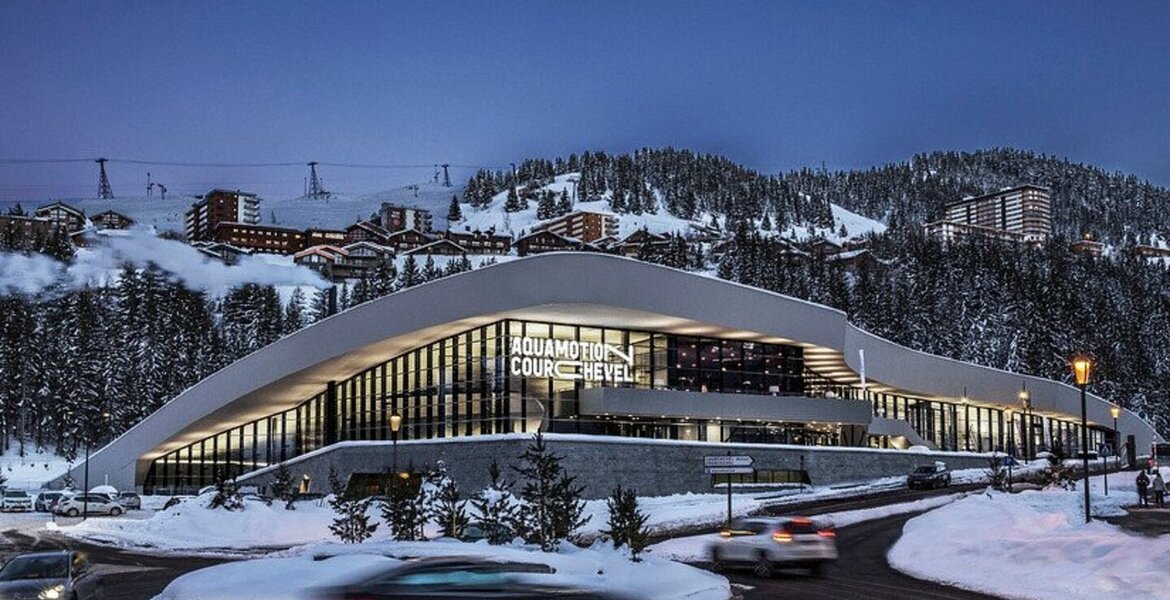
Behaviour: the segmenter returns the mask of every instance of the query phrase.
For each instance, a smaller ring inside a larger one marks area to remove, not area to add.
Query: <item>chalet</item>
[[[91,221],[97,229],[126,229],[130,227],[134,224],[134,220],[127,216],[112,210],[106,210],[91,217]]]
[[[360,221],[345,228],[343,243],[348,244],[364,241],[370,241],[379,244],[385,244],[390,236],[390,232],[379,225],[371,221]]]
[[[671,240],[670,236],[650,232],[646,229],[641,229],[636,231],[619,242],[615,244],[610,245],[609,250],[613,253],[620,254],[627,257],[637,257],[641,255],[644,249],[664,248],[668,246]]]
[[[877,260],[868,249],[858,249],[845,251],[825,257],[826,262],[836,264],[846,271],[851,272],[855,272],[864,264],[871,266],[876,265]]]
[[[402,253],[431,243],[438,239],[436,236],[419,231],[415,229],[406,229],[401,231],[395,232],[389,235],[382,244],[383,245],[393,248],[396,254]]]
[[[842,245],[834,242],[822,237],[818,237],[811,240],[807,243],[807,248],[808,252],[815,256],[824,257],[836,254],[842,251]]]
[[[1073,254],[1086,255],[1093,257],[1101,257],[1104,253],[1104,244],[1087,238],[1070,243],[1069,249]]]
[[[300,230],[278,226],[250,224],[231,222],[222,222],[215,226],[214,237],[215,241],[258,252],[290,255],[299,252],[304,246],[304,233]]]
[[[305,229],[304,236],[304,246],[309,247],[323,245],[341,246],[345,244],[346,231],[315,228]]]
[[[227,265],[237,265],[242,257],[253,254],[250,250],[226,243],[218,242],[203,241],[193,243],[192,246],[207,257],[217,260]]]
[[[349,258],[349,253],[345,248],[329,245],[316,245],[305,249],[293,255],[293,260],[295,264],[310,268],[322,274],[325,278],[336,281],[348,278],[353,274]]]
[[[410,255],[462,256],[467,254],[467,250],[458,244],[447,239],[440,239],[425,245],[406,251],[405,254]]]
[[[409,229],[415,229],[422,232],[430,233],[432,229],[432,216],[429,210],[383,203],[380,208],[378,215],[381,227],[390,232],[394,232]]]
[[[1130,251],[1131,255],[1140,258],[1166,258],[1170,257],[1170,248],[1139,244],[1132,247]]]
[[[449,230],[441,234],[442,238],[455,243],[464,248],[468,254],[506,254],[511,250],[512,240],[509,235],[497,234],[493,229],[485,232],[477,231],[453,232]]]
[[[545,229],[528,234],[517,239],[514,244],[519,256],[525,256],[547,252],[585,249],[585,245],[581,241],[554,233]],[[588,249],[594,249],[590,245]]]
[[[372,268],[383,262],[394,260],[395,253],[392,248],[367,241],[363,241],[347,245],[341,248],[346,251],[349,260],[356,268],[365,269]]]
[[[75,232],[84,229],[86,222],[85,212],[59,201],[37,208],[33,216],[39,218],[46,219],[53,222],[66,231],[71,232]]]
[[[22,215],[6,215],[0,214],[0,235],[5,239],[33,239],[47,236],[59,228],[58,224],[48,219]]]

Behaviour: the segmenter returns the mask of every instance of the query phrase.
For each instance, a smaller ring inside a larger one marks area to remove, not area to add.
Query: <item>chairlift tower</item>
[[[328,192],[324,189],[322,181],[318,176],[315,166],[319,163],[316,161],[311,161],[307,163],[310,168],[310,175],[307,196],[314,198],[319,198],[328,196]]]
[[[105,158],[94,159],[96,163],[99,164],[99,181],[98,198],[105,200],[113,199],[114,195],[106,171],[105,164],[109,160]]]
[[[449,174],[449,164],[446,163],[441,165],[443,172],[443,179],[444,181],[443,186],[447,188],[451,188],[451,182]]]

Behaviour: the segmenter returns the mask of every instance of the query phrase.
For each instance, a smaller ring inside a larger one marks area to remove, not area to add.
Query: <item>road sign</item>
[[[1100,444],[1098,448],[1098,457],[1105,458],[1111,456],[1111,450],[1108,444]]]
[[[749,466],[747,467],[733,466],[729,467],[721,466],[717,466],[713,467],[705,467],[704,472],[707,474],[750,474],[754,472],[754,468]]]
[[[754,462],[753,457],[745,455],[712,455],[704,457],[704,467],[750,467]]]
[[[1004,460],[1003,464],[1009,466],[1016,466],[1019,464],[1014,457],[1009,455]]]

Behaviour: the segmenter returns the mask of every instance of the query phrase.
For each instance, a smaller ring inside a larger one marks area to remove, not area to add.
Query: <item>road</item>
[[[158,594],[175,578],[188,572],[228,561],[226,559],[162,555],[152,556],[127,552],[119,549],[85,543],[59,535],[48,533],[9,530],[0,533],[3,539],[0,549],[0,560],[15,553],[64,549],[71,549],[84,552],[94,566],[93,573],[96,580],[95,600],[146,600]]]
[[[838,561],[825,569],[823,577],[817,578],[800,571],[782,571],[775,579],[762,579],[754,576],[747,570],[735,570],[725,573],[745,600],[781,598],[799,600],[834,600],[863,597],[867,600],[993,600],[993,597],[913,578],[893,569],[886,560],[887,551],[900,536],[903,524],[915,515],[901,515],[862,523],[839,529],[837,538],[840,557]]]

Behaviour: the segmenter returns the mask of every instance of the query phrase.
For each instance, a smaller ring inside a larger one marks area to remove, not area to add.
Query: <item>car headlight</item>
[[[42,590],[38,595],[38,600],[57,600],[61,598],[64,591],[64,584],[58,584],[52,587]]]

